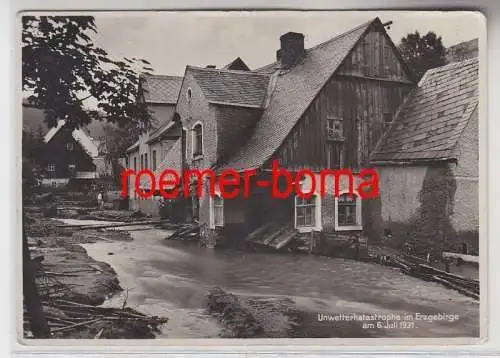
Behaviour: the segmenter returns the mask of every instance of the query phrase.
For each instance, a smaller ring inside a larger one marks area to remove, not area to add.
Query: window
[[[148,154],[146,154],[148,153],[144,154],[144,167],[145,169],[149,169],[148,164]]]
[[[193,136],[192,140],[193,142],[192,146],[193,150],[193,157],[200,156],[203,154],[203,131],[202,124],[200,123],[196,123],[193,127],[192,132],[193,130]]]
[[[47,166],[47,170],[50,172],[55,172],[55,164],[50,164]]]
[[[326,121],[327,137],[328,140],[339,141],[343,141],[344,139],[344,135],[343,122],[342,118],[332,116],[328,116]]]
[[[362,230],[361,219],[361,201],[360,196],[355,193],[351,195],[348,193],[344,193],[338,196],[335,200],[336,211],[335,224],[336,230]]]
[[[188,103],[191,102],[192,96],[192,92],[191,88],[188,88],[186,94],[186,98]]]
[[[153,150],[152,153],[152,170],[155,171],[156,171],[157,166],[156,155],[156,150]]]
[[[141,170],[144,169],[144,155],[141,155],[140,158],[140,168]]]
[[[343,142],[329,142],[331,143],[327,143],[327,168],[334,169],[340,169],[342,168],[344,164],[343,157]]]
[[[300,231],[321,230],[322,225],[321,222],[321,199],[319,195],[315,194],[311,198],[305,199],[298,196],[295,197],[295,227]]]
[[[67,142],[66,147],[68,151],[72,151],[74,148],[74,147],[73,143],[68,143]]]
[[[72,164],[68,165],[68,171],[70,172],[74,172],[76,170],[76,166],[75,164]]]
[[[129,166],[129,159],[128,155],[125,159],[125,167],[128,168]]]
[[[218,227],[222,227],[224,224],[224,203],[223,199],[218,192],[216,195],[212,197],[211,198],[211,208],[212,216],[211,214],[212,224],[212,228]]]
[[[133,164],[134,168],[134,171],[137,171],[137,157],[134,157],[133,160],[134,166]]]

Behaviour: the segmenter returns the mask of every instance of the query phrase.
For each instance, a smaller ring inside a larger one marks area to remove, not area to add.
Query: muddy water
[[[215,286],[240,295],[286,296],[295,300],[298,306],[309,311],[325,314],[342,313],[393,314],[417,313],[434,314],[443,313],[460,315],[459,321],[451,323],[443,321],[419,322],[418,327],[412,330],[389,330],[383,335],[400,337],[477,336],[479,331],[479,304],[471,299],[437,284],[423,281],[403,274],[397,270],[378,265],[347,260],[304,255],[260,253],[200,248],[195,244],[164,240],[170,232],[156,229],[130,231],[127,227],[122,229],[130,232],[134,240],[126,242],[101,242],[83,245],[94,259],[109,263],[115,270],[125,293],[112,298],[106,305],[122,305],[126,295],[127,305],[148,314],[165,316],[170,319],[163,333],[166,338],[216,337],[221,329],[214,320],[205,314],[205,298],[208,290]],[[72,219],[71,225],[78,223]]]

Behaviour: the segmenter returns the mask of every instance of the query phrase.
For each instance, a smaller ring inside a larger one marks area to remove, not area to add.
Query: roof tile
[[[457,142],[478,102],[478,59],[474,58],[469,60],[448,65],[427,71],[415,91],[410,94],[407,101],[403,104],[393,123],[371,156],[371,162],[426,160],[433,159],[449,159]]]
[[[268,106],[265,110],[252,135],[248,140],[232,158],[218,169],[231,168],[237,170],[260,167],[270,158],[279,147],[293,127],[324,85],[337,69],[348,54],[372,23],[379,20],[377,18],[359,26],[328,41],[307,50],[301,60],[292,68],[288,70],[280,70],[275,62],[254,71],[265,74],[271,74],[271,83],[272,91],[267,95],[271,97]]]
[[[155,75],[143,75],[144,81],[142,85],[144,91],[145,103],[166,104],[176,104],[183,78],[177,76]]]
[[[225,70],[204,68],[200,68],[189,66],[188,70],[194,77],[204,93],[208,101],[223,104],[237,105],[244,107],[256,107],[261,108],[264,106],[269,79],[268,75],[261,74],[247,71]]]

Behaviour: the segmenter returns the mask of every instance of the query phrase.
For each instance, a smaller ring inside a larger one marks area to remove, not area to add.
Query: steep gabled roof
[[[145,74],[141,76],[143,77],[142,88],[145,102],[153,104],[176,104],[183,78],[178,76],[152,75]]]
[[[265,110],[252,135],[237,153],[219,169],[230,168],[237,170],[261,167],[276,151],[320,91],[372,24],[377,23],[381,26],[380,20],[376,18],[330,40],[305,51],[305,55],[300,59],[296,65],[289,70],[280,70],[276,62],[256,70],[257,73],[266,74],[271,74],[273,90],[267,95],[269,104]]]
[[[371,163],[433,161],[454,159],[453,152],[458,139],[462,133],[478,103],[478,58],[455,63],[427,71],[416,88],[402,105],[388,131],[383,137],[372,154]]]
[[[175,126],[177,122],[171,120],[165,123],[156,130],[152,132],[146,142],[148,144],[152,143],[162,138],[162,136],[168,132],[169,130]]]
[[[237,58],[230,62],[230,63],[223,67],[223,69],[228,70],[235,70],[250,71],[250,69],[243,60],[239,57],[237,57]]]
[[[194,67],[189,65],[185,71],[191,73],[202,90],[209,103],[217,104],[232,105],[243,107],[260,108],[264,106],[269,79],[268,75],[245,71],[226,70]]]
[[[140,142],[140,140],[137,140],[136,142],[126,149],[126,153],[132,152],[133,151],[139,148]]]
[[[86,133],[86,131],[80,128],[81,129],[74,129],[72,133],[72,137],[78,142],[80,143],[85,151],[90,157],[95,158],[99,156],[99,147],[97,143]],[[47,133],[44,138],[45,143],[49,143],[65,124],[66,122],[63,120],[59,120],[57,126],[50,129]]]

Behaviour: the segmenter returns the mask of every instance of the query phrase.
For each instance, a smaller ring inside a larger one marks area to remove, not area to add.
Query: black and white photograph
[[[43,340],[191,340],[196,339],[257,341],[308,338],[363,339],[365,344],[375,344],[374,338],[414,340],[428,339],[478,341],[484,337],[485,249],[484,154],[484,61],[486,20],[479,12],[451,11],[225,11],[59,12],[18,13],[20,75],[18,82],[19,172],[22,189],[17,257],[22,279],[17,287],[19,339],[24,345]]]

